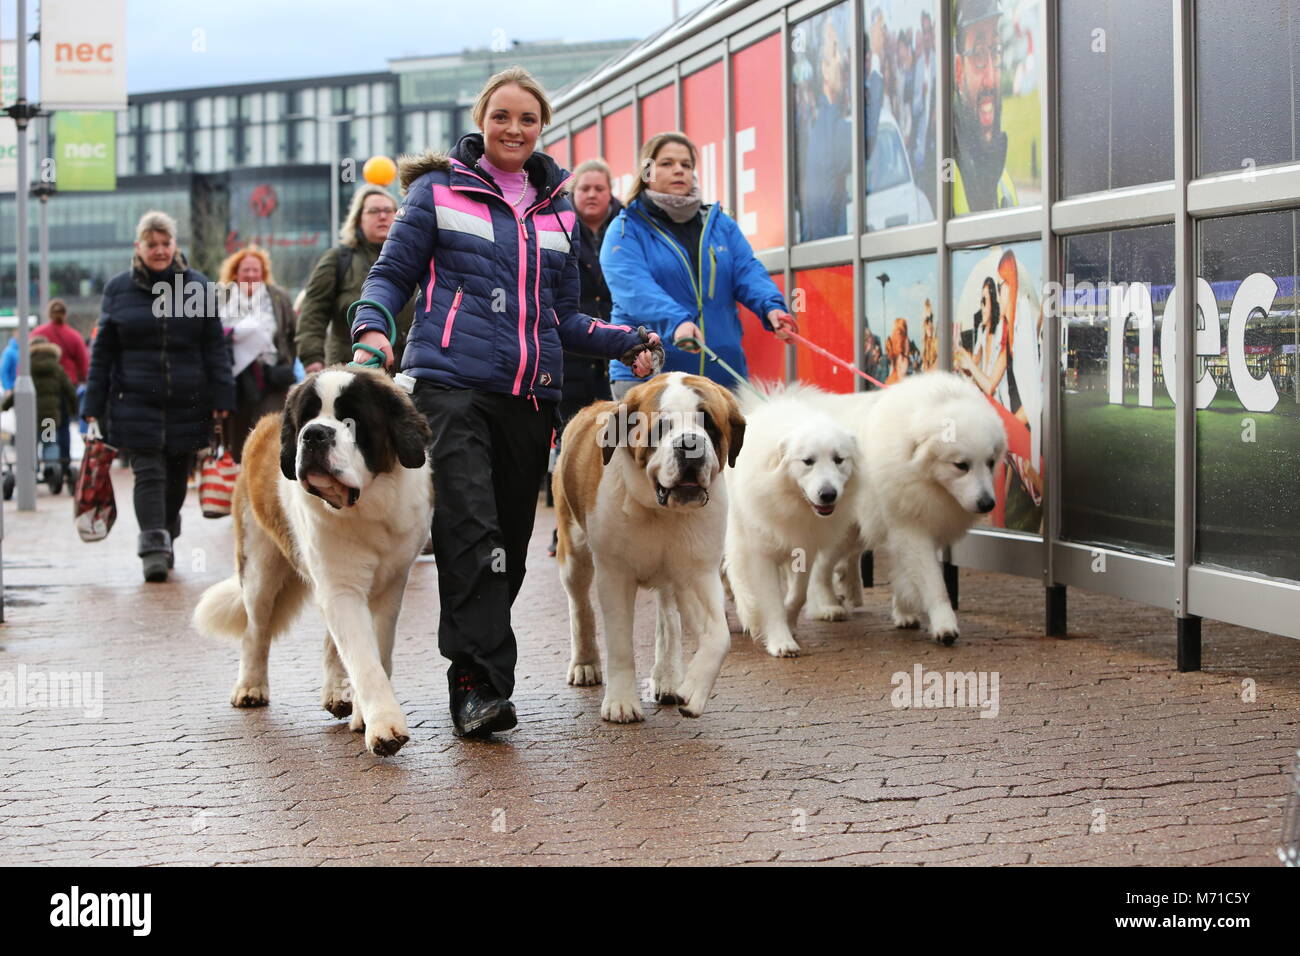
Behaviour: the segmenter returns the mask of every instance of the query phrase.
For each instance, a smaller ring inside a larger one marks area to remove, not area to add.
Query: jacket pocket
[[[454,322],[463,297],[463,287],[458,287],[450,309],[445,320],[443,334],[441,342],[441,348],[447,349],[450,343]]]
[[[549,311],[550,311],[555,325],[558,328],[560,324],[558,319],[558,315],[552,307]]]
[[[713,246],[710,246],[710,261],[711,265],[708,296],[710,299],[714,298],[714,293],[717,265],[716,252]]]

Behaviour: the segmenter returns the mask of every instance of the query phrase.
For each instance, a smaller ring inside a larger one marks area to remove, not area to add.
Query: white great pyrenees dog
[[[861,467],[864,490],[858,497],[857,533],[843,539],[838,552],[825,553],[814,570],[811,601],[825,603],[836,601],[835,579],[844,581],[849,606],[861,605],[861,581],[858,558],[863,549],[883,549],[891,561],[892,619],[897,628],[917,628],[924,614],[932,636],[942,644],[953,644],[960,632],[943,579],[938,550],[956,542],[995,505],[993,469],[1006,453],[1007,441],[1002,420],[978,387],[962,376],[947,372],[917,374],[877,392],[837,395],[820,392],[808,396],[854,432],[865,450]]]
[[[859,507],[859,443],[851,432],[809,399],[816,389],[798,386],[774,389],[764,397],[754,392],[741,399],[747,425],[745,444],[736,461],[728,512],[724,567],[742,627],[774,657],[798,656],[799,648],[793,633],[798,615],[803,608],[816,558],[825,551],[838,552],[856,522]]]

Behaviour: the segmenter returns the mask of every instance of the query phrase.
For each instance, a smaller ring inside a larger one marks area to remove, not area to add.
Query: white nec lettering
[[[151,893],[81,893],[78,886],[73,885],[69,893],[56,893],[51,898],[50,925],[56,927],[131,927],[134,936],[148,936],[151,931]]]
[[[1204,321],[1194,334],[1197,356],[1219,356],[1226,349],[1232,388],[1247,411],[1269,412],[1278,404],[1279,396],[1269,373],[1255,379],[1246,363],[1245,334],[1247,322],[1257,312],[1267,315],[1279,290],[1276,282],[1265,273],[1255,273],[1247,277],[1237,289],[1229,310],[1227,341],[1223,344],[1219,310],[1210,282],[1198,277],[1196,307]],[[1123,405],[1123,355],[1125,330],[1131,320],[1138,334],[1138,405],[1153,406],[1154,312],[1149,289],[1142,282],[1109,287],[1109,403]],[[1171,291],[1166,303],[1159,344],[1164,383],[1171,400],[1176,402],[1175,387],[1178,356],[1177,333],[1178,317],[1176,292]],[[1202,373],[1195,384],[1196,408],[1208,408],[1219,389],[1208,370]]]

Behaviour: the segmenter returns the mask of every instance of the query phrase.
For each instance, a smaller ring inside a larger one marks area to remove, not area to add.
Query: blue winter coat
[[[19,361],[19,347],[17,337],[12,337],[0,357],[0,388],[6,391],[13,389],[15,386]]]
[[[430,152],[402,163],[403,204],[363,288],[362,298],[379,302],[396,315],[418,283],[421,290],[402,362],[403,370],[412,376],[456,388],[468,388],[559,402],[566,349],[606,359],[620,356],[641,342],[633,327],[604,323],[578,311],[580,288],[577,263],[578,225],[572,205],[561,188],[571,176],[549,157],[536,151],[524,165],[538,196],[527,210],[516,211],[478,161],[484,153],[481,133],[465,135],[448,155]],[[354,342],[366,330],[386,331],[386,319],[373,307],[359,308],[351,330]]]
[[[742,328],[735,304],[738,300],[759,317],[765,329],[772,330],[766,314],[773,309],[786,310],[785,301],[734,220],[715,204],[705,209],[699,249],[686,250],[638,199],[633,200],[607,228],[601,254],[602,270],[614,303],[611,321],[658,332],[666,350],[665,371],[682,371],[703,375],[728,387],[736,387],[735,379],[708,356],[682,351],[671,344],[673,333],[684,320],[698,324],[708,347],[743,376],[749,374],[742,346]],[[631,380],[631,371],[620,364],[612,364],[610,380]]]
[[[133,269],[113,277],[105,285],[98,330],[92,345],[88,381],[82,404],[82,415],[98,418],[109,443],[121,448],[161,449],[172,455],[195,450],[208,444],[212,409],[233,410],[235,403],[230,354],[226,346],[214,298],[206,295],[209,283],[203,273],[187,268],[179,252],[169,273],[150,273],[137,258]],[[168,290],[155,295],[153,288],[161,281]],[[175,280],[179,277],[182,284],[178,298]]]

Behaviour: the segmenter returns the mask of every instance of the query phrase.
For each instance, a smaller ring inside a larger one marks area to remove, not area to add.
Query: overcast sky
[[[467,47],[488,47],[499,36],[507,41],[550,39],[581,41],[646,37],[671,21],[672,0],[351,0],[128,0],[128,90],[133,93],[179,88],[383,70],[391,57],[458,52]],[[3,0],[0,7],[4,36],[15,35],[15,0]],[[698,8],[705,0],[678,0],[681,13]],[[29,32],[36,29],[35,0],[29,0]],[[29,53],[34,61],[38,50],[32,45]]]

